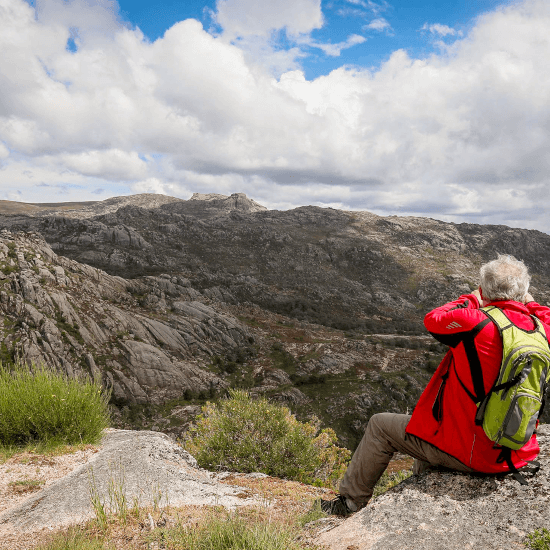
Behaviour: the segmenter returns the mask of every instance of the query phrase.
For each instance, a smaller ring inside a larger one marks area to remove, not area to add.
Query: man
[[[498,259],[483,265],[480,271],[481,281],[480,288],[438,308],[427,314],[424,321],[427,329],[436,339],[450,348],[419,400],[412,415],[385,413],[373,415],[339,487],[340,494],[335,500],[321,501],[321,508],[328,513],[344,515],[354,512],[365,506],[371,497],[374,487],[396,451],[415,457],[413,471],[416,475],[429,466],[437,466],[465,472],[501,473],[509,471],[507,464],[499,458],[500,451],[486,435],[482,427],[475,424],[476,404],[492,387],[499,373],[502,359],[502,341],[497,326],[479,309],[490,304],[500,308],[511,321],[520,328],[531,330],[536,326],[530,314],[542,320],[547,340],[550,336],[550,308],[537,304],[528,292],[530,278],[526,265],[510,256],[499,256]],[[519,469],[537,457],[539,449],[535,433],[521,449],[511,453],[512,464]]]

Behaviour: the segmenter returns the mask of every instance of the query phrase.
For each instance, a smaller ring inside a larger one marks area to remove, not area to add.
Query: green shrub
[[[109,393],[103,391],[98,383],[91,380],[70,378],[41,365],[28,366],[19,362],[14,365],[0,364],[0,446],[20,446],[35,442],[40,442],[54,445],[62,444],[94,443],[99,440],[103,429],[109,426],[109,413],[108,409]]]
[[[528,541],[525,542],[525,545],[529,548],[533,550],[550,550],[550,531],[545,528],[540,530],[536,530],[532,533],[527,535]]]
[[[265,398],[254,400],[243,390],[230,390],[230,397],[220,400],[217,404],[207,403],[195,426],[191,428],[185,444],[186,448],[197,460],[200,466],[212,470],[221,469],[242,472],[261,472],[271,475],[321,485],[333,485],[343,474],[346,460],[350,458],[350,451],[336,446],[336,434],[331,428],[323,430],[317,435],[318,430],[313,423],[304,423],[297,421],[288,408],[269,403]]]
[[[295,534],[292,530],[283,526],[268,522],[264,522],[248,518],[243,518],[236,514],[228,514],[227,517],[212,517],[199,525],[183,526],[179,525],[174,528],[160,530],[153,534],[154,540],[163,544],[163,548],[174,550],[235,550],[239,549],[254,550],[300,550],[304,547],[294,542]]]

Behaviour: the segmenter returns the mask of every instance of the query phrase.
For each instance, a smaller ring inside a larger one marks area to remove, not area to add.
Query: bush
[[[88,379],[73,379],[41,365],[28,366],[19,362],[14,365],[0,365],[0,446],[19,446],[32,443],[61,444],[96,443],[100,438],[102,432],[109,424],[108,402],[110,395],[102,390],[99,384]]]
[[[527,535],[528,541],[525,542],[525,545],[529,548],[533,550],[550,550],[550,531],[545,528],[540,530],[536,530],[532,533]]]
[[[350,456],[349,450],[335,446],[336,434],[331,428],[323,430],[317,435],[315,424],[298,422],[288,408],[269,403],[265,398],[254,400],[243,390],[230,390],[229,397],[215,404],[207,403],[194,426],[190,430],[184,446],[197,460],[201,467],[213,470],[219,469],[242,472],[261,472],[271,475],[321,485],[333,485],[344,474],[345,462]]]

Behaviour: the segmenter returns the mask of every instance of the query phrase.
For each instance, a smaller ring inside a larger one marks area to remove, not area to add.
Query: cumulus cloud
[[[147,172],[147,164],[145,160],[141,159],[136,151],[127,152],[116,149],[103,151],[92,150],[73,154],[61,154],[56,157],[55,161],[61,161],[66,168],[87,176],[101,176],[113,180],[120,180],[137,179]]]
[[[281,74],[275,78],[260,57],[252,58],[238,37],[248,3],[243,0],[219,2],[219,17],[237,38],[207,32],[197,20],[180,21],[152,44],[136,29],[127,28],[118,20],[117,7],[109,2],[41,0],[36,12],[23,0],[0,0],[0,178],[2,197],[18,197],[31,202],[48,201],[44,191],[66,191],[66,200],[95,200],[103,188],[111,196],[144,191],[163,192],[187,198],[193,191],[229,193],[241,190],[266,205],[279,208],[314,203],[390,213],[425,215],[455,221],[471,220],[550,229],[547,219],[550,157],[550,81],[546,78],[550,44],[547,38],[550,21],[550,5],[544,0],[524,0],[481,16],[465,38],[459,37],[440,54],[416,60],[400,49],[376,70],[343,67],[309,81],[291,56],[280,55]],[[260,20],[272,7],[259,2],[251,11],[253,32],[246,40],[261,39],[281,24],[307,45],[309,31],[322,23],[319,1],[282,2],[286,14],[268,24]],[[361,37],[322,47],[340,49]],[[76,37],[76,52],[66,50],[69,37]],[[372,11],[371,1],[348,2]],[[76,15],[74,5],[88,12],[89,18]]]
[[[232,36],[262,35],[268,36],[275,30],[285,28],[290,35],[298,35],[308,33],[315,29],[320,28],[323,24],[323,17],[321,9],[321,0],[271,0],[267,2],[259,2],[255,0],[217,0],[216,6],[217,10],[216,20],[226,33]]]

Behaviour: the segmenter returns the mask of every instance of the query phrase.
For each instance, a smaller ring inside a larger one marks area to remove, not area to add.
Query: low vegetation
[[[550,530],[543,528],[544,529],[536,530],[532,533],[527,535],[527,540],[525,544],[529,549],[534,550],[550,550]]]
[[[201,467],[212,470],[226,470],[240,472],[262,472],[269,475],[322,485],[334,485],[345,469],[345,463],[350,457],[350,451],[336,446],[336,433],[331,429],[324,429],[319,433],[316,425],[311,422],[305,423],[297,421],[288,408],[269,403],[265,398],[253,399],[244,390],[231,390],[229,398],[223,399],[216,403],[207,403],[195,426],[191,428],[185,447],[197,460]]]
[[[247,518],[234,513],[229,513],[222,517],[211,517],[197,526],[188,526],[179,525],[170,529],[162,530],[155,535],[155,539],[164,541],[166,550],[231,550],[235,549],[258,550],[300,550],[304,547],[294,541],[296,534],[296,529],[272,522],[266,522],[259,519]]]
[[[26,365],[20,361],[13,365],[0,365],[0,446],[5,448],[32,445],[52,446],[63,445],[90,444],[95,443],[100,439],[103,429],[109,426],[109,392],[104,391],[98,383],[86,378],[70,378],[41,365]]]

